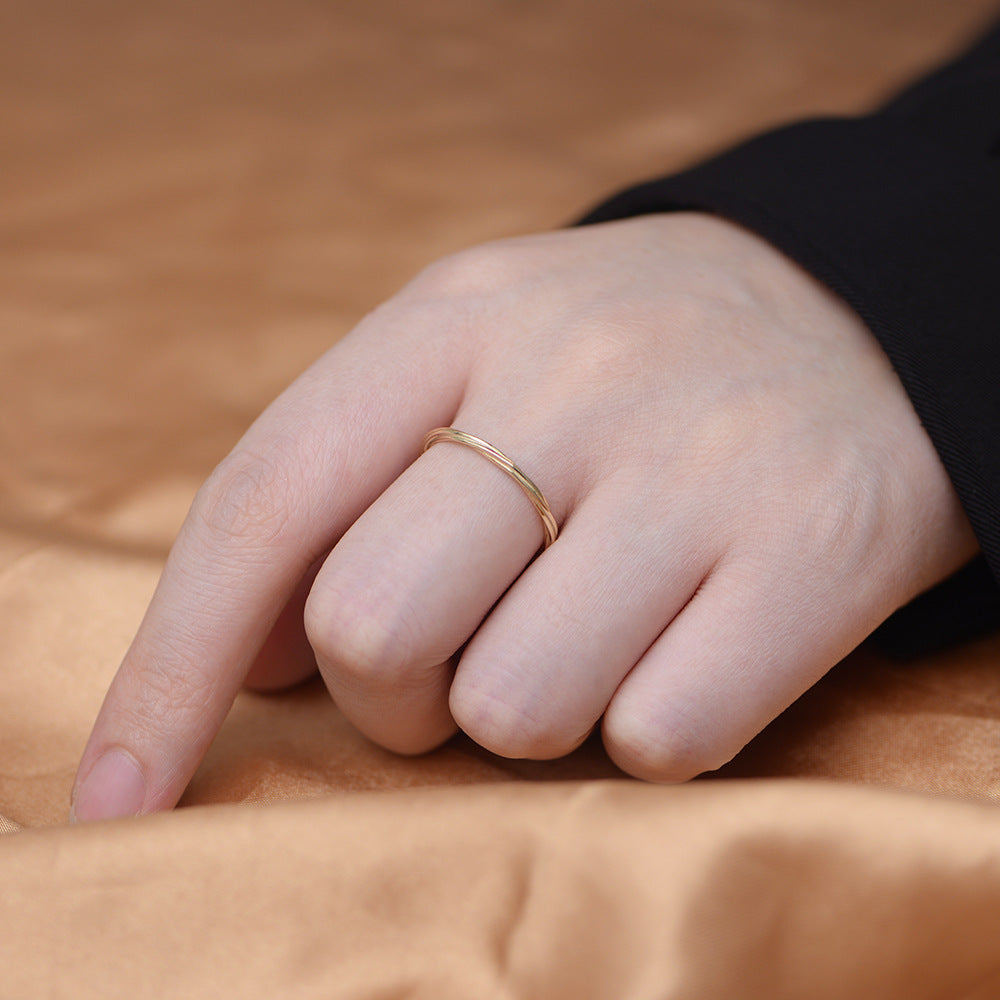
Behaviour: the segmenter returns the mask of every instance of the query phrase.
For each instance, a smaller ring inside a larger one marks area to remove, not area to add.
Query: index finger
[[[446,363],[426,352],[426,339],[377,313],[325,355],[268,408],[199,490],[172,550],[145,617],[109,689],[78,768],[71,815],[81,821],[157,811],[174,806],[214,738],[269,631],[304,573],[418,454],[425,430],[449,422],[460,400],[463,367],[459,347],[448,353]]]

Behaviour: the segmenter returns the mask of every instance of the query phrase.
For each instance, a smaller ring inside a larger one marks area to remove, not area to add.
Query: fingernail
[[[80,822],[138,815],[144,803],[146,794],[146,781],[136,761],[126,752],[120,749],[112,749],[105,752],[96,762],[76,789],[70,812],[70,822]]]

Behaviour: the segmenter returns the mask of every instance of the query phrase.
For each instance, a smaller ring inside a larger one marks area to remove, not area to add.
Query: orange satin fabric
[[[834,671],[715,777],[664,789],[623,779],[593,742],[563,762],[500,761],[459,738],[427,758],[401,759],[357,736],[315,682],[281,696],[242,695],[176,813],[75,829],[64,824],[75,764],[107,684],[137,624],[193,491],[256,413],[305,366],[424,263],[476,241],[560,225],[619,185],[669,169],[755,130],[801,114],[859,110],[966,41],[994,9],[994,2],[643,0],[317,4],[299,0],[180,4],[46,1],[0,7],[0,864],[0,996],[663,998],[1000,997],[1000,638],[904,666],[862,649]]]

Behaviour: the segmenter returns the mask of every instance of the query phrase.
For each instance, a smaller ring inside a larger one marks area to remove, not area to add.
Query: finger
[[[316,560],[299,582],[293,594],[280,613],[244,680],[244,687],[260,692],[271,692],[291,687],[304,681],[317,672],[317,663],[304,629],[304,609],[308,595],[322,562],[323,558]]]
[[[716,557],[700,536],[698,511],[684,508],[680,496],[660,498],[673,517],[650,522],[641,490],[630,490],[625,475],[614,476],[612,488],[582,501],[564,528],[558,542],[515,583],[464,651],[451,692],[451,710],[460,727],[481,745],[503,756],[543,759],[568,754],[585,739],[600,718],[623,678],[693,593]]]
[[[470,448],[447,442],[435,445],[399,477],[343,537],[319,572],[306,608],[306,626],[321,672],[339,707],[356,726],[377,742],[400,752],[420,752],[437,745],[455,730],[447,704],[454,656],[540,547],[543,537],[539,516],[515,481]],[[475,420],[457,416],[456,425],[479,429]],[[565,505],[553,507],[557,520],[564,516]],[[553,497],[564,494],[562,488],[550,490]]]
[[[611,758],[631,775],[654,781],[683,781],[724,764],[866,636],[880,621],[876,600],[870,599],[848,600],[847,587],[829,592],[822,581],[798,580],[763,570],[763,559],[742,565],[720,564],[689,603],[636,665],[614,696],[603,721],[603,738]]]
[[[413,323],[396,322],[383,311],[343,341],[272,404],[200,490],[173,549],[143,623],[110,688],[81,761],[74,798],[74,815],[79,819],[148,812],[174,804],[217,731],[260,648],[311,563],[332,544],[417,453],[425,430],[448,421],[458,404],[465,364],[462,342],[443,360],[424,349],[424,332]]]

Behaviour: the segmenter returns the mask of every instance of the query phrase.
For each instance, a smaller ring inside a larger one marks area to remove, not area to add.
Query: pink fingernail
[[[77,788],[69,816],[72,823],[139,815],[146,797],[146,782],[138,765],[131,755],[120,749],[110,749],[100,757]]]

